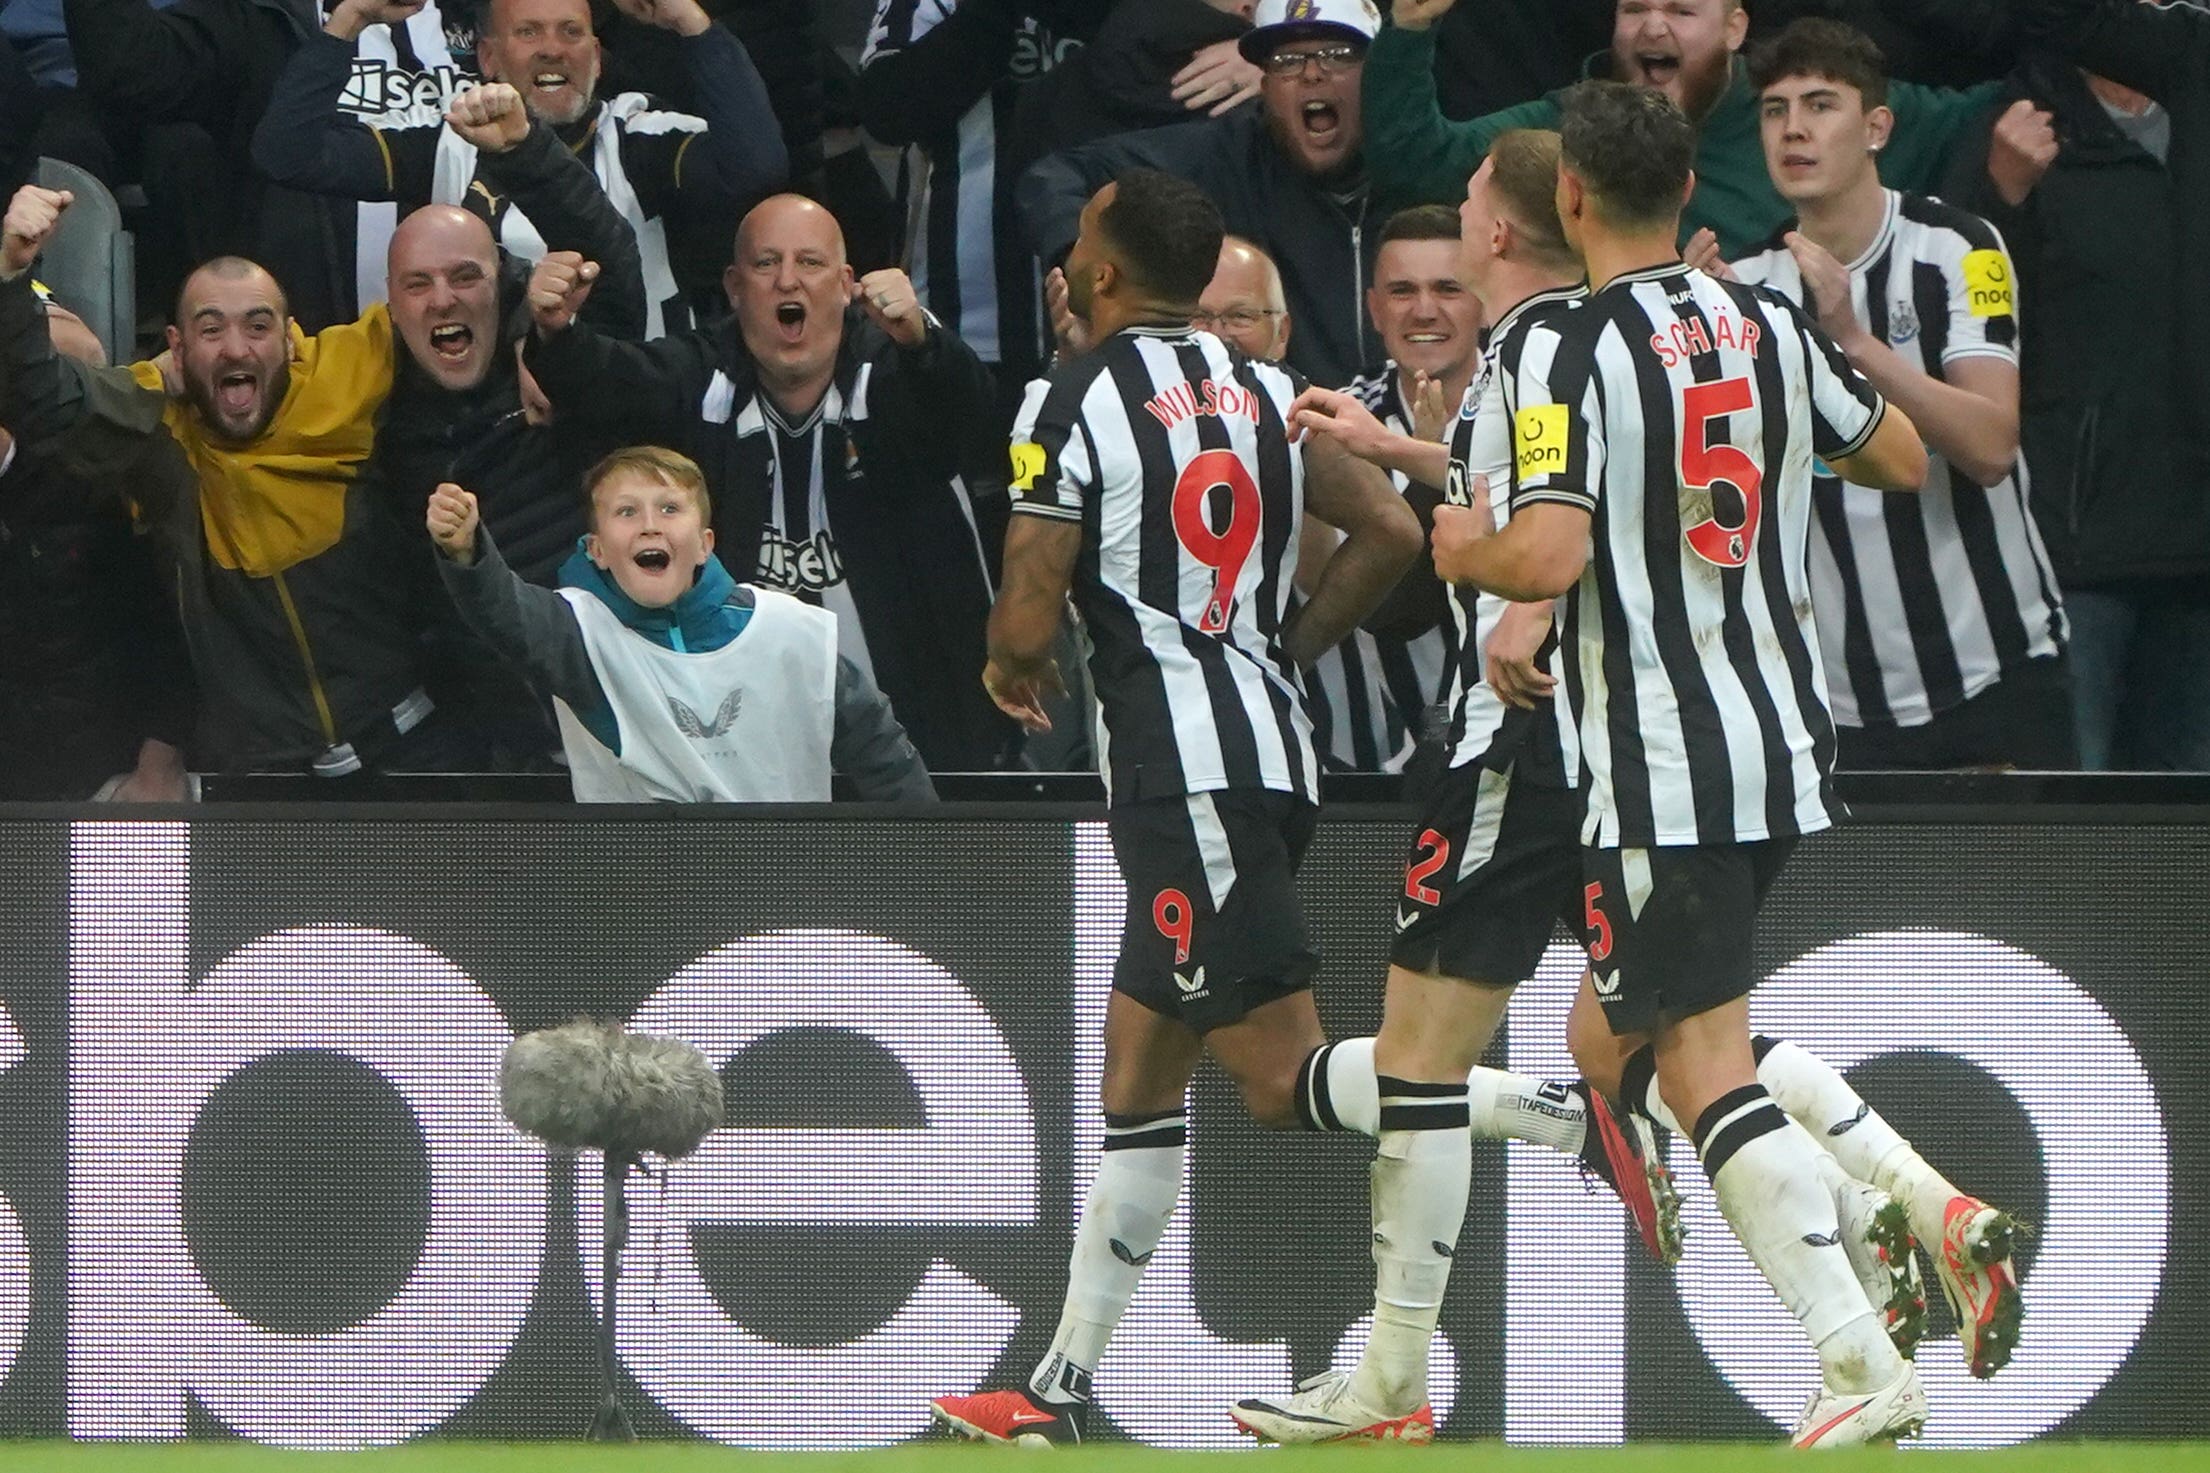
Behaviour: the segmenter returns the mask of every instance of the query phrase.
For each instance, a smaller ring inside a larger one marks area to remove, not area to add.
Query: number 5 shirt
[[[1888,493],[1844,482],[1819,467],[1810,567],[1834,717],[1844,727],[1917,726],[1976,695],[2030,659],[2058,655],[2066,631],[2056,581],[2028,504],[2026,466],[2015,458],[2009,474],[1985,487],[1933,453],[1923,493]],[[1888,190],[1882,228],[1863,254],[1849,265],[1854,310],[1872,334],[1943,382],[1949,364],[1977,356],[2017,366],[2018,332],[2012,264],[1993,225],[1938,201]],[[1762,283],[1814,311],[1793,257],[1777,235],[1766,250],[1736,265],[1741,280]]]
[[[1028,388],[1012,434],[1012,511],[1081,524],[1084,536],[1071,591],[1089,642],[1088,664],[1099,705],[1098,762],[1112,804],[1238,788],[1282,790],[1316,803],[1318,769],[1302,684],[1279,639],[1289,613],[1304,488],[1303,458],[1286,437],[1285,413],[1304,383],[1287,370],[1236,355],[1210,333],[1160,327],[1125,329]]]
[[[1719,281],[1676,262],[1618,276],[1576,312],[1523,318],[1498,351],[1499,384],[1512,432],[1512,515],[1551,501],[1591,513],[1591,558],[1565,603],[1560,661],[1590,795],[1582,842],[1603,847],[1738,843],[1807,833],[1828,827],[1834,742],[1806,565],[1815,459],[1845,458],[1870,440],[1886,403],[1799,309],[1758,288]]]

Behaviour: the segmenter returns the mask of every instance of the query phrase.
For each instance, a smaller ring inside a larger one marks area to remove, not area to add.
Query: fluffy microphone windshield
[[[721,1081],[702,1052],[679,1039],[629,1033],[614,1023],[580,1019],[561,1026],[528,1034],[508,1046],[501,1069],[501,1102],[506,1117],[522,1130],[554,1146],[599,1149],[614,1157],[650,1152],[674,1159],[688,1154],[725,1119]]]

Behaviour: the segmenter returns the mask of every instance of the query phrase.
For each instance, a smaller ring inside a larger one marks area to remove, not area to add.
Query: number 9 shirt
[[[1304,383],[1291,372],[1235,354],[1209,332],[1161,326],[1126,328],[1029,387],[1012,433],[1010,490],[1013,514],[1077,522],[1083,531],[1070,591],[1089,644],[1087,663],[1098,704],[1098,755],[1109,803],[1108,828],[1129,898],[1114,988],[1203,1034],[1308,984],[1317,962],[1303,925],[1293,879],[1316,819],[1318,761],[1300,675],[1282,648],[1304,499],[1303,456],[1287,439],[1286,412]]]

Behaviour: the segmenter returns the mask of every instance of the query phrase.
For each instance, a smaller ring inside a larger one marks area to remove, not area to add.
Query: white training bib
[[[565,702],[554,701],[576,799],[581,802],[796,802],[829,800],[837,659],[837,628],[834,615],[772,590],[756,589],[753,615],[738,636],[718,651],[671,651],[628,629],[600,599],[585,590],[561,589],[579,622],[588,654],[616,719],[621,749],[618,756],[593,735]]]

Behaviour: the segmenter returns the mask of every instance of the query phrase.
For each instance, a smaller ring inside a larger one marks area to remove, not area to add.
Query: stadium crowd
[[[908,797],[934,772],[1094,767],[1079,679],[1048,736],[1023,732],[984,692],[984,637],[1008,523],[1009,433],[1029,380],[1089,346],[1061,269],[1095,190],[1136,167],[1197,182],[1232,232],[1196,324],[1347,399],[1333,434],[1442,442],[1478,368],[1485,324],[1459,270],[1457,204],[1497,136],[1557,125],[1557,92],[1587,73],[1665,90],[1698,127],[1689,259],[1791,295],[1926,435],[1947,480],[1921,500],[1822,481],[1812,552],[1821,641],[1846,767],[2210,769],[2210,320],[2210,10],[2103,0],[1394,0],[1073,0],[884,0],[871,16],[832,0],[126,0],[3,0],[0,31],[0,798],[180,798],[203,772],[361,773],[558,771],[573,704],[620,703],[603,668],[560,682],[516,654],[520,633],[482,613],[492,585],[438,552],[464,515],[523,587],[586,588],[659,650],[690,651],[682,600],[639,601],[599,554],[621,497],[585,474],[628,446],[660,445],[697,467],[703,561],[834,617],[836,754]],[[1378,613],[1313,665],[1307,687],[1330,768],[1397,771],[1432,736],[1457,635],[1425,558]],[[1747,62],[1759,44],[1813,14],[1847,21],[1878,43],[1877,191],[1840,196],[1815,123],[1778,118]],[[1316,589],[1339,539],[1315,526],[1298,551],[1296,586]],[[1427,523],[1446,489],[1399,468],[1396,486]]]

